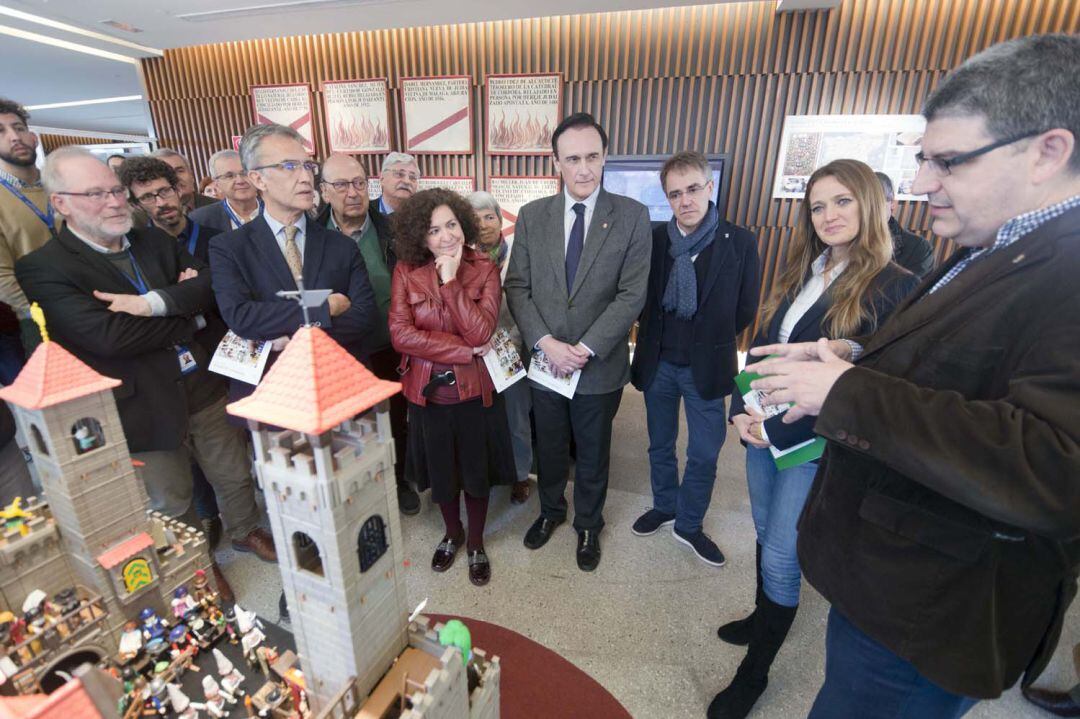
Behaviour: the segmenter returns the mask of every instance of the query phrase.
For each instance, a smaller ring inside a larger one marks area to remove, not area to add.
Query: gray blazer
[[[583,394],[603,394],[622,388],[629,380],[628,333],[641,312],[646,298],[651,252],[651,226],[647,209],[635,200],[600,189],[572,291],[567,292],[565,267],[564,192],[523,205],[515,225],[515,235],[504,287],[512,315],[519,327],[526,347],[532,348],[546,334],[573,345],[581,341],[595,353],[583,370],[576,392]]]

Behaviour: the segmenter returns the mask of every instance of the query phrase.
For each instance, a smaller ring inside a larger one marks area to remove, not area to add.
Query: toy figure
[[[194,656],[198,650],[193,638],[189,632],[187,627],[184,623],[179,623],[170,630],[168,638],[172,649],[171,656],[175,659],[182,654],[188,654]]]
[[[242,636],[241,645],[245,658],[253,669],[259,663],[256,651],[266,637],[261,630],[261,623],[255,613],[243,610],[240,606],[236,604],[235,609],[237,620],[237,627]]]
[[[197,719],[198,715],[198,709],[204,709],[205,705],[193,703],[183,692],[180,685],[171,683],[167,685],[168,697],[174,711],[177,715],[178,719]]]
[[[209,622],[199,617],[195,617],[190,623],[190,631],[200,649],[207,649],[215,638],[216,628]]]
[[[194,578],[192,584],[193,589],[192,594],[194,600],[204,607],[207,607],[216,600],[216,594],[211,588],[208,581],[205,570],[199,569],[194,572]]]
[[[165,680],[159,676],[154,678],[146,689],[146,698],[145,703],[148,708],[164,716],[167,711],[165,700],[165,695],[167,690]]]
[[[0,510],[0,520],[4,520],[5,533],[13,531],[17,531],[21,536],[25,536],[29,533],[29,529],[25,522],[33,518],[33,514],[22,509],[21,510],[22,498],[17,496],[10,504]]]
[[[98,447],[98,438],[90,432],[89,426],[81,425],[76,430],[73,437],[78,447],[79,454],[85,453]]]
[[[124,624],[118,647],[118,655],[122,662],[127,662],[134,658],[142,649],[144,645],[144,637],[136,622],[129,621]]]
[[[267,679],[271,679],[271,666],[277,659],[279,655],[275,647],[259,646],[255,650],[255,654],[260,668],[262,672]]]
[[[39,609],[43,615],[45,607],[43,606],[47,599],[45,592],[39,589],[34,589],[26,597],[22,605],[22,610],[24,614],[29,612],[34,609]]]
[[[171,604],[174,618],[181,621],[190,611],[198,606],[195,600],[189,595],[186,587],[182,586],[175,590]]]
[[[146,607],[140,613],[138,618],[142,621],[144,638],[148,641],[157,638],[163,638],[168,624],[158,616],[154,610],[150,607]]]
[[[216,719],[220,719],[229,713],[226,707],[226,701],[230,704],[236,704],[236,699],[222,691],[219,685],[211,675],[203,676],[202,683],[205,699],[206,711]]]
[[[231,695],[244,694],[244,691],[241,686],[244,680],[243,675],[238,671],[227,657],[218,649],[215,648],[212,651],[215,658],[218,673],[221,678],[221,686],[223,690]]]
[[[238,643],[240,634],[237,628],[236,607],[234,607],[227,609],[224,616],[225,622],[225,627],[228,634],[230,643],[234,644]]]

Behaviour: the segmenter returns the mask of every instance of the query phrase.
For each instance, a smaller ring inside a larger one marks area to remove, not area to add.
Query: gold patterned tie
[[[295,225],[284,226],[285,242],[285,258],[290,270],[295,278],[301,278],[302,274],[303,260],[298,246],[295,239],[298,229]]]

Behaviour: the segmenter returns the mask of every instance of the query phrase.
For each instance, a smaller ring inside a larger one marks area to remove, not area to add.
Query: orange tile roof
[[[101,719],[102,715],[89,695],[81,679],[75,679],[66,683],[49,695],[37,694],[20,697],[0,698],[0,719]]]
[[[151,536],[143,531],[116,545],[97,557],[97,560],[102,567],[108,570],[116,566],[128,558],[153,545],[154,541]]]
[[[0,390],[0,398],[26,409],[41,409],[116,387],[121,384],[120,380],[106,377],[98,373],[54,341],[45,341],[38,346],[14,382]]]
[[[400,383],[378,379],[324,331],[316,327],[303,327],[297,331],[252,395],[227,406],[228,412],[233,415],[309,434],[322,433],[363,412],[400,391]]]

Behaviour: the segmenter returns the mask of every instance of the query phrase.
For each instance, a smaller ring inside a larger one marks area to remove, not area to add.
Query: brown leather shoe
[[[277,556],[272,535],[266,530],[260,527],[254,530],[241,540],[233,540],[231,544],[234,550],[241,552],[248,552],[255,553],[258,558],[266,562],[277,562]]]
[[[432,569],[437,572],[444,572],[450,568],[454,562],[456,554],[460,547],[462,542],[462,538],[455,539],[444,535],[443,539],[437,547],[432,558]]]
[[[526,502],[530,496],[531,486],[530,482],[526,478],[526,480],[514,482],[511,492],[511,500],[512,504],[522,504]]]
[[[231,605],[235,603],[235,596],[231,587],[220,567],[216,561],[211,561],[211,570],[214,582],[217,588],[218,598],[219,605],[223,607],[227,605]]]
[[[1052,714],[1063,717],[1080,717],[1080,704],[1075,701],[1069,693],[1045,690],[1032,687],[1024,687],[1022,691],[1023,696],[1031,703]]]
[[[491,573],[491,566],[484,549],[468,552],[469,575],[471,583],[477,586],[484,586],[490,581]]]

